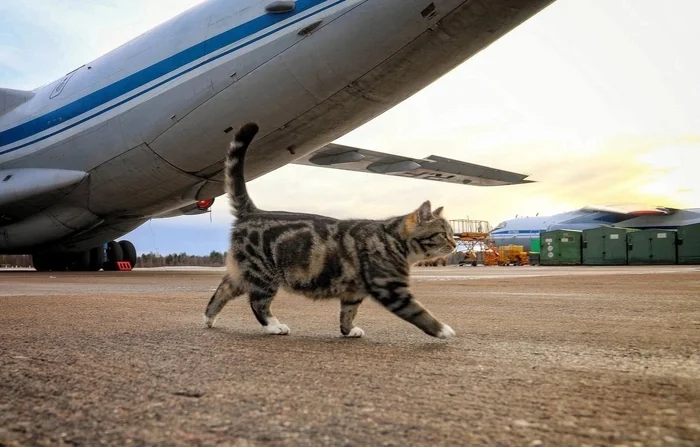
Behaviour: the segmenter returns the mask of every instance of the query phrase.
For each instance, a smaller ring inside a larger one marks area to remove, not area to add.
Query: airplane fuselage
[[[62,170],[74,173],[74,182],[24,201],[0,215],[0,253],[85,250],[125,234],[150,218],[223,193],[222,161],[231,130],[248,121],[258,121],[261,131],[247,162],[247,179],[254,179],[306,155],[386,111],[440,77],[549,4],[552,0],[489,1],[435,0],[297,0],[291,12],[267,12],[268,5],[283,8],[291,2],[211,0],[197,6],[48,85],[34,91],[31,98],[0,116],[0,173],[31,169]]]

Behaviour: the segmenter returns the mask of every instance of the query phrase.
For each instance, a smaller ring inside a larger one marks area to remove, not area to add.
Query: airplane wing
[[[295,161],[294,164],[322,167],[419,179],[430,180],[474,186],[493,186],[532,183],[532,180],[527,180],[527,175],[501,170],[433,155],[423,159],[417,159],[336,144],[328,144],[322,148]]]
[[[7,112],[11,110],[30,99],[36,94],[30,91],[26,91],[2,88],[0,88],[0,116]]]
[[[637,204],[629,204],[598,205],[594,205],[583,207],[581,211],[610,213],[613,214],[634,216],[649,215],[665,215],[672,214],[678,210],[673,208],[658,206],[649,206]]]

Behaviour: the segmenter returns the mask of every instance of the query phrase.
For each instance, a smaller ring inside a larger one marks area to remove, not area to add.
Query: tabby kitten
[[[204,315],[206,327],[212,327],[217,316],[228,301],[247,293],[253,313],[267,333],[286,335],[291,330],[272,315],[271,302],[280,288],[315,299],[340,298],[340,332],[347,337],[362,337],[365,331],[352,324],[359,306],[368,294],[399,317],[413,324],[431,336],[446,339],[456,335],[451,327],[440,322],[415,300],[408,287],[410,265],[419,260],[450,253],[456,247],[450,225],[442,216],[442,206],[432,213],[430,202],[426,201],[413,213],[384,220],[340,220],[317,215],[261,210],[256,207],[247,193],[244,169],[246,151],[259,129],[256,123],[248,123],[240,129],[229,149],[226,161],[226,190],[232,201],[233,213],[237,219],[232,229],[227,261],[227,272],[209,302]]]

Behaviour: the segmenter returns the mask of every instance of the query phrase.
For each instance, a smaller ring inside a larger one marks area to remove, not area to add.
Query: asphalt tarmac
[[[63,445],[398,446],[469,445],[516,446],[563,445],[700,446],[700,267],[665,267],[556,268],[536,267],[416,267],[412,287],[418,299],[434,314],[455,329],[457,336],[449,342],[432,338],[368,300],[361,306],[355,323],[367,333],[362,339],[342,339],[338,326],[338,302],[315,302],[282,292],[273,303],[273,313],[292,329],[290,336],[265,336],[243,298],[228,304],[214,329],[204,329],[202,313],[219,280],[222,269],[166,269],[100,273],[40,273],[25,271],[0,271],[0,445]]]

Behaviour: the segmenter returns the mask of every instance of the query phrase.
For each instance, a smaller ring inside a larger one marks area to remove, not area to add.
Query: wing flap
[[[494,186],[532,183],[532,180],[527,180],[528,175],[502,170],[434,155],[422,159],[418,159],[336,144],[328,144],[322,148],[295,161],[294,164],[338,169],[351,171],[390,175],[402,177],[437,181],[474,186]]]

